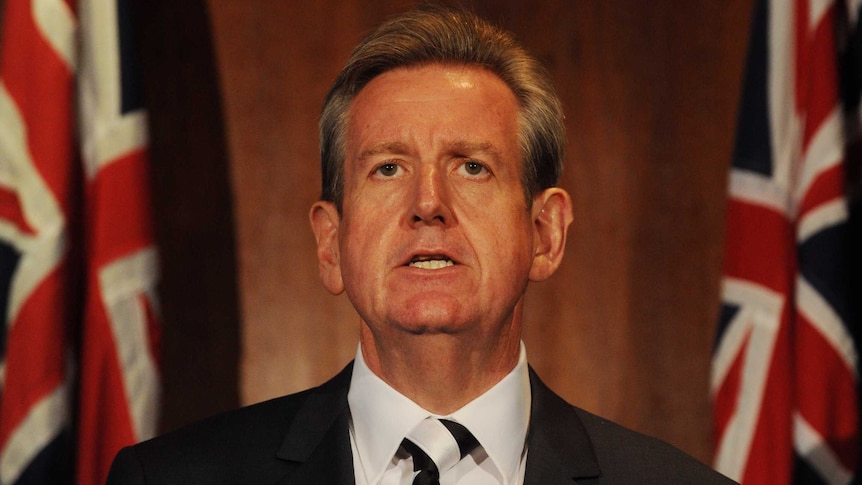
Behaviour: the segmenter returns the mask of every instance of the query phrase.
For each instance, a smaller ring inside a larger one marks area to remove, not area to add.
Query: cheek
[[[342,270],[345,280],[362,283],[370,282],[377,278],[389,257],[390,249],[393,245],[385,224],[381,224],[380,219],[371,217],[358,217],[354,216],[349,223],[344,226],[344,237],[341,241]]]
[[[363,233],[364,229],[351,218],[349,223],[343,220],[340,234],[341,238],[339,242],[343,277],[346,282],[353,280],[360,276],[360,272],[363,266],[357,262],[364,260],[363,255],[365,251],[363,247],[364,240],[356,235]]]
[[[461,226],[472,228],[467,235],[468,240],[472,241],[472,245],[486,266],[507,268],[507,274],[518,267],[529,266],[532,255],[532,227],[527,217],[503,216],[498,214],[513,214],[500,209],[500,211],[485,212],[479,217],[470,217],[470,222]]]

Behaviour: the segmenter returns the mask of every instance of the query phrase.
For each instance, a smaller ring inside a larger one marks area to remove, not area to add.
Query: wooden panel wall
[[[550,67],[566,109],[570,151],[563,186],[571,192],[577,209],[564,265],[550,281],[529,288],[525,338],[531,363],[549,384],[572,402],[673,443],[707,461],[711,450],[708,393],[709,356],[717,311],[726,172],[731,151],[738,92],[752,0],[711,1],[476,0],[463,3],[510,29]],[[209,337],[205,320],[193,336],[176,329],[169,347],[176,349],[165,373],[194,376],[183,360],[218,362],[224,370],[217,349],[239,345],[239,391],[242,404],[316,385],[345,365],[356,351],[357,317],[345,297],[332,297],[320,286],[306,211],[318,195],[320,183],[316,123],[324,94],[355,43],[382,19],[413,4],[402,0],[207,0],[221,98],[211,100],[222,112],[204,116],[207,108],[183,100],[213,82],[191,74],[210,51],[197,49],[189,59],[167,49],[158,56],[149,51],[149,75],[163,80],[151,84],[178,94],[160,107],[162,155],[177,162],[155,189],[176,194],[178,205],[189,204],[172,187],[198,190],[198,176],[181,168],[190,163],[202,170],[220,158],[218,135],[209,151],[197,154],[182,134],[166,134],[178,125],[195,133],[224,119],[226,160],[225,184],[205,191],[215,199],[189,205],[196,217],[163,209],[159,214],[166,239],[192,231],[199,235],[196,250],[177,255],[165,285],[177,293],[191,280],[234,281],[230,247],[235,236],[241,344],[231,340],[230,332],[214,331],[216,341],[201,355],[190,346]],[[178,39],[188,36],[167,29],[184,29],[181,15],[201,16],[202,9],[149,6],[164,30],[149,36]],[[168,399],[202,409],[204,390],[174,388]],[[232,312],[223,292],[213,306]],[[175,298],[174,315],[191,311]],[[207,244],[222,245],[218,253],[206,253]],[[171,424],[186,418],[173,418],[175,410],[165,409]],[[233,210],[234,232],[225,231]],[[214,163],[213,181],[219,177],[220,164]],[[211,225],[196,227],[198,217]],[[151,97],[166,96],[150,88]]]
[[[238,401],[239,320],[236,260],[234,250],[233,203],[217,76],[205,3],[199,0],[187,0],[180,2],[137,2],[139,46],[146,101],[150,115],[150,142],[156,235],[161,263],[161,282],[159,288],[162,319],[163,410],[162,429],[168,430],[226,409],[237,407]]]

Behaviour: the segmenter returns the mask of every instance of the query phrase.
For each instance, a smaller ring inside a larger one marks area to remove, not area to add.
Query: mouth
[[[442,255],[416,255],[408,262],[407,266],[430,270],[435,270],[445,268],[456,264],[446,256]]]

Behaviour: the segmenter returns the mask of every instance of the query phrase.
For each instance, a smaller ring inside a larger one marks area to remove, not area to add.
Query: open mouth
[[[432,270],[440,269],[451,266],[455,264],[452,260],[445,256],[439,255],[427,255],[423,256],[414,256],[408,264],[408,266]]]

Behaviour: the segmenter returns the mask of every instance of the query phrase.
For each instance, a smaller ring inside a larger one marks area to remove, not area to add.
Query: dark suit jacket
[[[353,364],[319,387],[219,415],[183,429],[122,450],[115,459],[108,480],[109,485],[140,484],[354,484],[352,454],[349,442],[347,393]],[[664,442],[638,434],[568,404],[544,385],[531,369],[532,408],[528,441],[525,485],[586,484],[638,484],[661,483],[719,484],[732,482]]]

